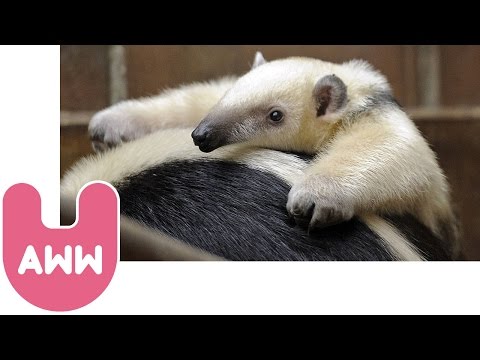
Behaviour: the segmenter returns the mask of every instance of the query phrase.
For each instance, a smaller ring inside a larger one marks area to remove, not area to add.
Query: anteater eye
[[[270,120],[275,121],[273,122],[278,122],[282,120],[284,116],[282,112],[277,110],[273,110],[275,111],[270,112],[269,116]]]

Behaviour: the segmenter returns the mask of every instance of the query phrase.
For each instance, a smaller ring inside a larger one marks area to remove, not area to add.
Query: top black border
[[[338,4],[336,9],[329,8],[323,3],[302,4],[292,1],[269,4],[246,2],[226,2],[215,5],[207,3],[198,4],[199,9],[185,3],[179,4],[177,10],[170,6],[175,4],[170,1],[168,9],[163,3],[152,5],[137,3],[111,4],[110,8],[86,7],[79,9],[73,7],[67,13],[53,12],[50,19],[31,12],[30,19],[23,19],[22,26],[12,27],[11,23],[0,25],[4,43],[79,44],[200,44],[204,45],[241,44],[269,44],[294,45],[309,44],[322,45],[339,44],[343,45],[364,44],[480,44],[480,32],[475,10],[456,3],[444,9],[440,4],[434,5],[409,4],[405,2]],[[123,10],[123,15],[117,10]]]

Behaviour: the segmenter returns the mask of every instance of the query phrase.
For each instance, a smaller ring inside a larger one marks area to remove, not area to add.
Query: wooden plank
[[[113,45],[109,47],[108,51],[109,61],[109,94],[110,104],[114,104],[123,100],[127,99],[128,95],[127,82],[127,69],[125,61],[125,47],[121,45]]]
[[[422,46],[418,46],[417,51],[417,77],[418,99],[419,106],[436,107],[440,106],[440,51],[438,45],[424,45]]]
[[[476,107],[453,107],[431,108],[407,108],[406,111],[409,116],[416,121],[435,121],[439,122],[464,121],[480,121],[480,106]]]
[[[404,73],[405,85],[404,83],[405,91],[404,98],[406,102],[402,105],[406,107],[413,107],[418,105],[417,92],[417,51],[416,46],[410,45],[404,47],[404,59],[403,63],[404,67]]]
[[[90,121],[95,112],[89,111],[61,111],[61,117],[60,122],[61,126],[68,126],[87,125]]]

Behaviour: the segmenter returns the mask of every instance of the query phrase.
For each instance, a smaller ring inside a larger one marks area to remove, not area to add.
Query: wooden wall
[[[61,46],[61,110],[98,110],[108,105],[108,65],[107,46]]]
[[[452,186],[453,197],[464,228],[463,241],[467,258],[480,260],[480,228],[477,224],[480,220],[480,192],[477,178],[480,174],[480,112],[475,110],[480,107],[480,46],[438,46],[435,50],[439,72],[432,75],[438,77],[438,107],[432,111],[423,111],[425,87],[423,83],[425,74],[419,71],[419,58],[425,49],[417,46],[400,45],[308,46],[253,46],[249,45],[213,46],[125,46],[126,78],[129,98],[155,94],[161,89],[189,82],[205,80],[228,74],[240,74],[248,70],[256,50],[262,50],[267,60],[289,56],[309,56],[337,62],[345,61],[354,58],[361,58],[370,62],[387,76],[399,101],[410,110],[418,126],[436,152]],[[91,152],[85,125],[92,113],[109,105],[109,55],[108,46],[61,46],[61,103],[64,125],[61,129],[61,174],[80,157]]]

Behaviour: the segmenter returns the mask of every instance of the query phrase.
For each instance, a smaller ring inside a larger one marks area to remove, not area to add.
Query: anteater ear
[[[258,51],[257,51],[255,55],[254,62],[253,61],[252,69],[253,69],[266,63],[267,62],[264,57],[262,53]]]
[[[322,77],[316,84],[313,92],[317,107],[317,117],[318,117],[335,113],[343,108],[347,102],[347,88],[341,79],[334,74],[333,74]]]

